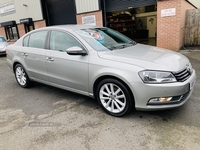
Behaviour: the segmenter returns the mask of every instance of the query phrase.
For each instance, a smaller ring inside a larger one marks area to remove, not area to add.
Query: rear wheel
[[[30,80],[25,70],[21,64],[17,64],[15,67],[15,77],[18,83],[21,87],[26,88],[30,86],[32,82]]]
[[[122,116],[129,113],[131,111],[133,104],[133,99],[130,92],[129,91],[124,84],[119,81],[115,79],[103,79],[98,85],[96,92],[97,99],[101,107],[109,114],[113,116],[118,116],[116,117]]]

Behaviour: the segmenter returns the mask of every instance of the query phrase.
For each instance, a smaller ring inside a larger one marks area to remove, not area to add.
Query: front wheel
[[[130,92],[129,91],[124,84],[119,81],[115,79],[103,79],[98,85],[96,92],[96,96],[99,103],[102,108],[109,114],[113,116],[119,117],[129,113],[131,111],[133,103],[133,99]]]
[[[17,64],[15,67],[15,77],[18,83],[21,87],[26,88],[30,86],[31,84],[31,82],[25,70],[21,64]]]

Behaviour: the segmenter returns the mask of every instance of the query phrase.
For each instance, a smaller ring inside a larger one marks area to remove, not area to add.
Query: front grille
[[[173,73],[173,74],[177,80],[179,82],[183,82],[187,80],[191,75],[191,73],[186,67],[185,69],[179,72]]]

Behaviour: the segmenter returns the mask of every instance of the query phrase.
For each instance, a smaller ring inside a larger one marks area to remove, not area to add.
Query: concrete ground
[[[134,111],[129,115],[121,118],[113,117],[106,114],[99,106],[96,101],[90,98],[55,88],[40,84],[35,84],[31,89],[24,89],[19,87],[16,82],[13,75],[7,67],[6,61],[6,57],[0,57],[0,144],[0,150],[126,150],[200,150],[200,79],[200,51],[180,51],[189,58],[196,71],[197,79],[192,96],[186,104],[179,108],[169,110],[152,112]]]

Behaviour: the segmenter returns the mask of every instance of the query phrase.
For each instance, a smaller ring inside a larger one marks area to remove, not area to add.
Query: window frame
[[[29,43],[30,35],[28,35],[23,38],[22,46],[25,47],[28,47]],[[25,39],[28,38],[28,41],[26,46],[25,45]]]

